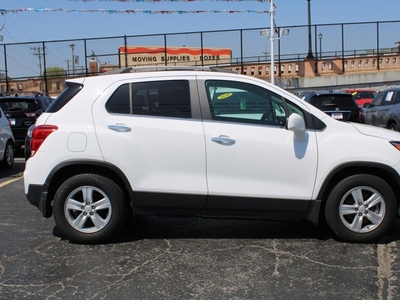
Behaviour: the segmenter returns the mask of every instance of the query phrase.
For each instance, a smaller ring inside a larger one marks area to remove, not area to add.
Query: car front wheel
[[[354,175],[340,181],[334,188],[327,199],[325,210],[325,217],[329,226],[338,237],[344,241],[351,242],[369,242],[374,241],[381,237],[391,226],[396,216],[397,208],[397,204],[395,196],[390,186],[383,180],[378,177],[370,175]]]
[[[389,125],[389,129],[395,131],[399,131],[399,129],[396,123],[392,123]]]
[[[59,230],[71,240],[80,243],[100,243],[108,240],[116,234],[124,223],[126,216],[126,202],[122,191],[119,186],[109,179],[100,175],[90,174],[79,174],[67,180],[60,186],[55,195],[53,208],[55,221]]]

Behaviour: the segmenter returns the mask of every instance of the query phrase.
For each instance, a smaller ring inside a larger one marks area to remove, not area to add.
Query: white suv
[[[70,239],[82,243],[94,243],[103,242],[113,237],[123,224],[130,211],[135,215],[152,214],[188,215],[279,216],[308,219],[315,224],[325,220],[336,236],[345,241],[362,242],[377,240],[391,227],[398,211],[400,196],[400,133],[365,125],[338,121],[286,91],[259,79],[209,68],[166,68],[160,70],[125,69],[121,73],[68,80],[64,91],[37,121],[31,140],[32,156],[27,162],[24,175],[26,195],[29,201],[40,209],[44,217],[54,216],[58,228]]]
[[[0,104],[0,164],[5,168],[11,168],[14,163],[14,152],[15,142],[13,134],[10,126],[10,122],[4,113]]]

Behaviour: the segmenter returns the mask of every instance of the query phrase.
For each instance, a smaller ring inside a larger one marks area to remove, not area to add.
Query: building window
[[[239,68],[236,68],[236,73],[239,74],[240,70]]]
[[[254,76],[255,74],[255,69],[253,66],[251,69],[251,75]]]
[[[358,68],[361,68],[362,62],[362,60],[359,60],[358,63]]]
[[[299,72],[299,66],[297,63],[295,66],[295,71],[298,72]]]
[[[365,61],[365,68],[368,68],[369,64],[369,60],[367,58]]]
[[[388,57],[385,61],[385,66],[388,67],[389,65],[389,61]]]
[[[247,75],[247,68],[244,68],[243,70],[243,74],[246,75]]]
[[[347,69],[348,61],[345,61],[344,66],[345,71]]]
[[[373,59],[372,62],[372,66],[374,69],[375,65],[375,59]]]
[[[397,66],[396,65],[396,58],[393,58],[392,63],[393,67]]]
[[[288,67],[288,73],[291,73],[292,69],[292,65],[289,64]]]
[[[269,66],[267,66],[265,67],[266,73],[267,74],[269,74]]]
[[[277,69],[275,65],[274,68],[274,74],[276,74]]]
[[[323,62],[321,65],[321,70],[324,71],[325,67],[325,63]]]
[[[329,70],[332,70],[332,63],[330,61],[328,66]]]
[[[258,75],[261,76],[262,74],[262,67],[259,67],[258,70]]]
[[[353,59],[351,62],[351,69],[355,68],[354,67],[354,65],[355,61]]]
[[[379,67],[382,67],[382,59],[379,59]]]
[[[280,69],[281,74],[284,73],[284,66],[281,66]]]

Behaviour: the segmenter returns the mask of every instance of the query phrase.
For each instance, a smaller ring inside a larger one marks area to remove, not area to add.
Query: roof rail
[[[102,75],[118,74],[129,73],[141,72],[150,71],[177,71],[181,70],[186,71],[209,71],[220,72],[235,73],[233,71],[219,67],[213,66],[143,66],[139,67],[133,67],[116,69],[103,73]]]

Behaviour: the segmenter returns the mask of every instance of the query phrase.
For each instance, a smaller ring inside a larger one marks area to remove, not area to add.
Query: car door
[[[206,156],[202,122],[196,116],[195,109],[191,105],[191,100],[198,105],[197,91],[191,91],[198,87],[188,75],[183,78],[159,79],[155,78],[134,82],[126,81],[118,82],[109,87],[102,97],[94,103],[93,115],[96,126],[96,133],[105,160],[118,167],[127,177],[135,195],[136,205],[142,207],[173,208],[204,208],[207,194],[205,163]]]
[[[388,113],[393,107],[393,103],[395,92],[393,91],[383,91],[374,99],[370,106],[365,113],[366,123],[372,125],[386,128],[386,117]]]
[[[204,120],[204,126],[207,155],[207,181],[209,192],[207,208],[212,209],[288,210],[306,210],[313,191],[317,168],[318,153],[315,134],[313,130],[307,130],[307,139],[303,141],[295,141],[293,132],[285,128],[286,119],[293,111],[304,117],[304,108],[301,103],[296,104],[292,103],[280,95],[260,86],[249,83],[219,80],[205,80],[199,82],[199,89],[205,89],[206,99],[201,99],[209,104],[210,120]]]

